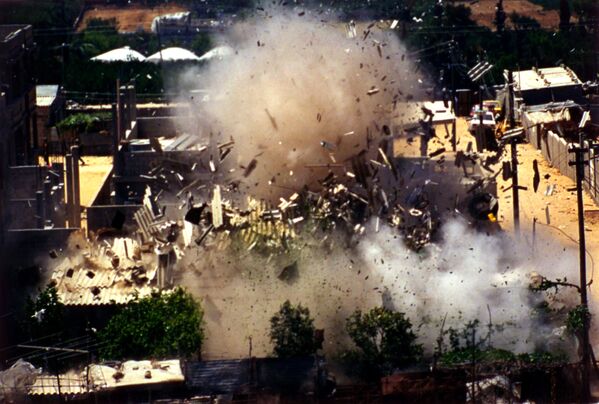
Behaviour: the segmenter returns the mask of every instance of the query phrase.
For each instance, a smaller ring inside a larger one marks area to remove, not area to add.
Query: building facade
[[[0,149],[3,158],[7,158],[10,166],[34,164],[34,151],[36,146],[35,125],[35,110],[36,96],[34,80],[32,76],[33,54],[34,43],[32,27],[28,25],[1,25],[0,30],[0,92],[5,93],[5,101],[4,105],[6,121],[5,125],[7,132],[2,140],[4,150]]]

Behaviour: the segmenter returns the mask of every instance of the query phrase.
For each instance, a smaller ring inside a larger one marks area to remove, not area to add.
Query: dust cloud
[[[230,34],[216,40],[235,49],[235,54],[218,61],[210,62],[201,73],[199,85],[208,91],[212,101],[200,104],[198,115],[205,139],[211,135],[224,142],[234,139],[237,143],[231,165],[254,195],[271,200],[313,184],[327,172],[327,165],[340,165],[369,146],[376,152],[376,142],[392,131],[391,119],[403,116],[397,103],[413,98],[418,92],[418,79],[403,47],[394,34],[382,31],[373,24],[356,30],[356,37],[349,38],[347,24],[306,11],[302,12],[279,11],[253,17],[235,26]]]
[[[202,299],[206,315],[205,358],[236,358],[248,355],[265,356],[273,351],[268,337],[269,319],[286,299],[308,306],[318,328],[325,329],[325,353],[334,355],[350,345],[344,330],[345,319],[356,309],[365,310],[383,304],[408,314],[428,354],[432,351],[441,326],[459,328],[475,318],[503,329],[493,334],[493,346],[522,352],[562,342],[559,330],[534,310],[545,296],[529,292],[530,274],[536,270],[550,278],[567,272],[576,263],[575,254],[551,246],[546,249],[557,253],[537,258],[507,235],[477,233],[462,219],[446,218],[440,241],[415,252],[404,245],[399,231],[383,225],[377,233],[370,224],[363,236],[349,241],[340,231],[326,234],[300,233],[291,250],[266,257],[242,246],[222,248],[209,244],[187,248],[178,265],[177,281]],[[235,55],[205,65],[200,74],[200,86],[209,92],[211,101],[199,103],[197,114],[204,141],[212,137],[218,142],[235,141],[234,155],[227,160],[227,168],[245,184],[244,192],[256,197],[273,200],[314,184],[333,166],[341,165],[363,150],[377,150],[379,140],[397,134],[394,125],[406,113],[401,105],[419,93],[419,78],[396,37],[377,29],[375,25],[357,29],[357,36],[349,39],[345,25],[310,13],[267,13],[241,23],[218,41],[235,49]],[[280,280],[281,269],[296,262],[298,274],[293,280]],[[573,296],[565,294],[566,303],[571,304]]]
[[[277,257],[266,257],[242,248],[220,249],[208,246],[190,249],[179,264],[178,281],[202,300],[206,316],[207,337],[204,348],[210,358],[232,358],[247,355],[251,337],[254,356],[268,355],[273,351],[268,337],[269,319],[286,299],[307,306],[315,319],[315,325],[325,330],[325,354],[333,356],[352,345],[344,330],[345,320],[355,309],[366,310],[382,305],[407,313],[426,352],[432,353],[444,319],[444,328],[462,329],[467,322],[478,319],[482,336],[486,335],[489,322],[493,324],[492,342],[494,347],[520,352],[528,352],[543,348],[566,349],[564,341],[567,337],[559,321],[549,321],[536,308],[548,295],[529,291],[532,272],[539,272],[549,278],[558,277],[576,265],[576,251],[565,250],[550,241],[538,241],[547,249],[557,253],[534,258],[527,250],[504,233],[487,235],[475,232],[461,218],[448,220],[441,230],[442,241],[429,245],[418,253],[406,247],[396,230],[385,226],[377,234],[371,227],[364,237],[349,244],[339,231],[326,237],[303,234],[294,242],[298,247]],[[557,309],[574,305],[576,297],[573,293],[562,293],[550,300]],[[298,274],[294,279],[285,281],[277,277],[281,269],[293,262],[297,262]]]

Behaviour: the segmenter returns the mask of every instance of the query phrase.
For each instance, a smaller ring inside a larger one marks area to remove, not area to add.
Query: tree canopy
[[[41,291],[35,300],[28,297],[25,306],[24,327],[30,338],[34,339],[62,332],[63,328],[64,308],[58,297],[56,288],[54,284],[50,283],[45,289]]]
[[[106,327],[99,332],[99,341],[101,345],[100,354],[105,359],[118,359],[165,358],[171,356],[191,356],[200,352],[201,346],[204,339],[203,324],[203,312],[199,304],[190,293],[181,288],[177,288],[171,292],[155,293],[145,298],[137,300],[129,304],[117,314],[111,318]]]
[[[354,343],[357,349],[346,353],[345,357],[351,364],[355,372],[369,378],[376,378],[393,372],[393,370],[411,365],[420,360],[423,352],[422,346],[416,342],[417,337],[412,330],[412,324],[404,313],[393,311],[383,307],[377,307],[364,314],[358,309],[346,320],[346,330]]]
[[[274,354],[278,357],[284,358],[304,356],[314,354],[318,348],[318,344],[315,338],[315,328],[313,324],[314,320],[310,316],[309,309],[300,305],[294,306],[287,299],[276,314],[271,319],[270,338],[274,345]]]

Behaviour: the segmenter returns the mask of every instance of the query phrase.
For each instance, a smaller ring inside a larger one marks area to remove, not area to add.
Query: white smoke
[[[255,253],[230,248],[222,250],[213,247],[191,248],[182,261],[179,281],[204,301],[208,336],[205,347],[208,357],[236,357],[247,354],[250,336],[255,355],[269,355],[272,347],[268,338],[269,319],[286,299],[308,307],[315,318],[316,327],[325,328],[325,353],[335,354],[351,346],[344,330],[345,320],[354,310],[367,310],[385,303],[392,303],[394,309],[407,314],[427,352],[432,352],[444,318],[446,328],[462,329],[467,322],[478,319],[485,336],[490,312],[492,324],[503,331],[492,333],[492,346],[519,352],[532,351],[556,342],[548,337],[558,324],[549,324],[536,315],[536,307],[545,295],[529,291],[531,272],[540,272],[548,277],[561,276],[576,267],[576,254],[548,243],[555,253],[532,260],[528,251],[503,233],[488,235],[473,231],[463,220],[453,219],[441,228],[442,241],[415,252],[404,245],[398,231],[385,226],[376,234],[372,229],[356,244],[350,244],[341,234],[331,234],[323,241],[322,234],[316,236],[305,234],[295,241],[298,248],[278,257],[264,257]],[[280,271],[291,262],[297,262],[299,275],[295,281],[287,282],[276,278]],[[561,293],[567,308],[575,303],[575,293]]]

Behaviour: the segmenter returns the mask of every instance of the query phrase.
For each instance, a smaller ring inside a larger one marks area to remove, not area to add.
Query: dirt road
[[[118,32],[137,32],[139,29],[147,32],[151,31],[151,24],[154,18],[160,15],[175,13],[183,11],[187,11],[185,7],[175,4],[164,4],[156,7],[144,7],[140,5],[132,5],[128,7],[106,6],[97,6],[90,10],[86,11],[80,23],[77,28],[80,31],[86,28],[90,20],[95,19],[105,19],[103,20],[115,19],[117,23]]]
[[[506,14],[506,26],[510,27],[513,26],[510,16],[514,12],[522,16],[533,18],[544,28],[549,29],[553,29],[559,27],[559,12],[556,10],[544,10],[542,6],[538,5],[526,0],[504,1],[504,10]],[[455,5],[463,5],[467,7],[471,10],[471,18],[478,24],[492,29],[496,28],[494,21],[496,12],[495,8],[498,0],[478,0],[478,1],[464,0],[454,2]]]

